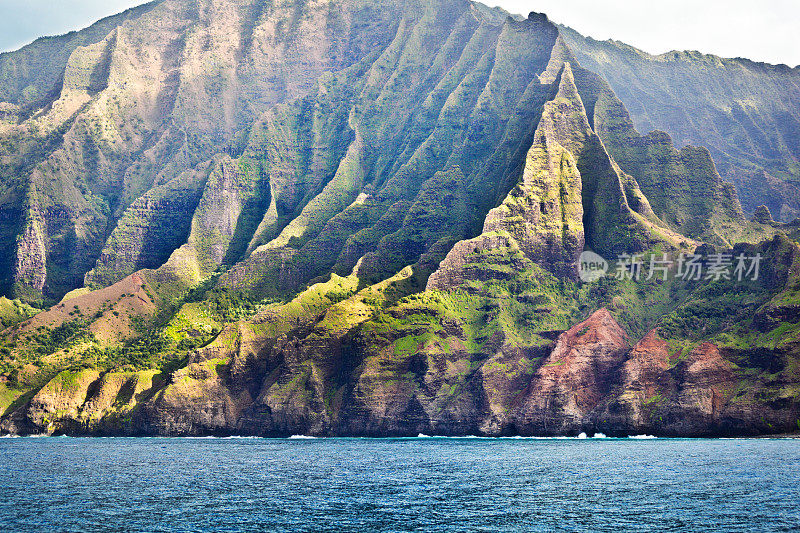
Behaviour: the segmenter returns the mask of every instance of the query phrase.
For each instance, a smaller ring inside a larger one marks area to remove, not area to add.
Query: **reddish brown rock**
[[[590,423],[592,412],[609,393],[614,376],[629,349],[628,336],[607,309],[603,308],[561,335],[551,355],[546,358],[535,374],[520,406],[515,425],[520,432],[534,434],[565,434],[583,431]]]
[[[717,346],[709,342],[705,342],[692,351],[684,369],[681,392],[678,396],[678,404],[686,410],[695,410],[700,414],[707,417],[718,418],[726,402],[736,385],[731,363],[723,359]]]
[[[609,402],[609,407],[600,419],[607,423],[613,420],[616,424],[632,426],[637,433],[648,432],[651,428],[651,423],[655,410],[661,407],[665,400],[673,396],[675,389],[675,381],[669,371],[671,366],[669,348],[667,342],[660,338],[656,330],[652,330],[632,349],[620,372],[621,391],[619,396]]]

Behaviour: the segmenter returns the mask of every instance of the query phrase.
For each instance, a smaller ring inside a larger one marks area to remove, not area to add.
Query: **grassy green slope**
[[[781,350],[789,371],[780,378],[791,385],[796,332],[795,245],[783,237],[745,250],[767,256],[768,274],[760,283],[737,285],[606,279],[583,285],[574,278],[573,263],[585,244],[609,257],[619,252],[675,253],[692,249],[698,239],[726,248],[736,241],[756,241],[788,227],[745,221],[734,191],[722,181],[705,149],[687,147],[677,151],[665,134],[638,135],[625,108],[601,77],[580,66],[547,18],[512,19],[472,4],[420,3],[375,21],[366,16],[378,5],[344,2],[347,28],[370,19],[386,39],[369,53],[348,55],[323,75],[286,79],[283,89],[253,81],[266,92],[238,101],[251,67],[233,73],[223,60],[198,80],[181,79],[167,126],[146,140],[142,130],[120,145],[128,126],[108,122],[128,114],[129,94],[100,88],[74,68],[70,95],[83,109],[68,125],[65,143],[31,171],[28,182],[17,272],[35,289],[41,280],[53,294],[62,294],[93,264],[86,281],[105,288],[71,293],[67,300],[30,320],[19,304],[2,303],[14,328],[2,338],[2,397],[16,415],[35,392],[44,390],[28,420],[49,429],[109,418],[112,430],[127,431],[225,432],[233,427],[324,430],[366,411],[412,420],[435,411],[444,422],[472,416],[476,398],[489,397],[490,409],[501,420],[559,334],[604,306],[634,338],[656,328],[678,350],[713,340],[739,365],[761,375],[741,349]],[[84,396],[136,385],[129,373],[153,372],[120,409],[86,407],[56,393],[75,376]],[[322,54],[304,17],[269,10],[256,14],[256,21],[279,19],[291,22],[287,39]],[[125,55],[138,47],[114,37],[73,57],[96,66],[105,53]],[[212,30],[242,46],[216,50],[223,58],[253,53],[259,28],[245,25],[249,37]],[[219,59],[191,35],[182,52],[193,61]],[[181,10],[170,19],[176,36],[192,14]],[[227,14],[233,27],[247,14],[238,7]],[[224,105],[199,114],[210,97]],[[125,112],[107,114],[116,97]],[[152,410],[128,418],[132,405]],[[145,419],[156,426],[135,429],[131,424]],[[317,23],[331,13],[310,12]],[[353,36],[358,53],[369,48]],[[136,162],[123,154],[136,146]],[[209,421],[202,413],[225,413]],[[378,429],[351,427],[357,434]],[[49,411],[61,413],[55,426]]]

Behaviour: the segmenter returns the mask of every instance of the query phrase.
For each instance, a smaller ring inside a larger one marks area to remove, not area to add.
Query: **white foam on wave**
[[[506,440],[563,440],[574,439],[577,437],[559,436],[521,436],[517,435],[511,436],[482,436],[476,435],[440,436],[428,435],[420,432],[416,437],[398,437],[402,439],[439,439],[444,440],[448,439],[459,440],[487,440],[491,441]]]
[[[576,440],[589,438],[584,434],[573,437],[571,436],[529,436],[503,437],[499,437],[502,438],[518,439],[529,440]]]
[[[293,435],[287,438],[290,440],[304,440],[315,439],[318,437],[303,435]]]
[[[606,434],[602,433],[595,433],[592,438],[595,439],[604,439],[608,438]]]
[[[651,439],[655,439],[658,437],[651,435],[646,435],[642,434],[644,435],[636,435],[630,436],[627,438],[632,439],[647,440]]]

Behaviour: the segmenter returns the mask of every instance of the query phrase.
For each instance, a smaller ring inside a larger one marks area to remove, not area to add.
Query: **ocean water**
[[[198,531],[709,531],[800,531],[800,440],[526,439],[428,438],[406,439],[128,439],[0,438],[0,531]]]

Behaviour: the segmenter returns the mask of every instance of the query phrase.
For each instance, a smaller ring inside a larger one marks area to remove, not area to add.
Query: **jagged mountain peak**
[[[652,56],[620,42],[602,42],[582,36],[570,28],[560,26],[561,34],[573,50],[583,66],[603,76],[630,111],[632,120],[639,131],[661,130],[671,135],[677,146],[690,145],[702,146],[709,149],[723,179],[735,185],[745,211],[750,213],[765,202],[785,223],[797,217],[799,192],[796,185],[798,173],[798,145],[795,132],[800,125],[800,80],[797,69],[740,59],[726,59],[696,52],[672,52],[658,56]],[[692,86],[703,87],[697,91],[685,90]]]
[[[49,309],[36,313],[19,301],[3,300],[3,380],[29,395],[2,420],[4,431],[52,430],[140,433],[366,434],[565,432],[615,420],[619,428],[649,427],[641,412],[652,398],[630,397],[633,377],[664,354],[659,338],[689,358],[659,373],[667,408],[680,414],[702,408],[702,375],[691,369],[694,360],[712,365],[717,392],[732,385],[731,360],[752,364],[739,347],[745,322],[773,336],[794,329],[780,322],[794,312],[797,245],[786,236],[751,244],[791,229],[762,215],[748,221],[734,188],[752,195],[733,161],[756,161],[713,132],[707,149],[673,141],[666,132],[638,133],[636,121],[656,115],[641,71],[651,58],[609,75],[598,66],[596,45],[534,13],[526,19],[470,2],[347,0],[295,2],[162,0],[57,42],[70,53],[43,58],[43,43],[0,62],[0,229],[7,254],[0,259],[1,291]],[[770,257],[767,277],[734,289],[751,307],[735,310],[721,288],[707,280],[633,280],[620,275],[585,284],[577,274],[582,251],[596,251],[612,264],[617,254],[675,256],[715,248],[734,254]],[[786,115],[744,113],[779,132],[773,143],[751,136],[746,150],[778,157],[760,171],[770,190],[791,197],[793,112],[791,97]],[[716,404],[689,429],[666,425],[673,434],[709,431],[721,413],[744,420],[732,404]],[[763,405],[750,414],[785,428],[791,412]],[[124,402],[127,419],[93,396],[118,397],[123,388],[139,391]],[[738,99],[725,84],[717,86],[724,107],[742,123]],[[21,99],[26,82],[42,88],[53,81],[48,100]],[[761,395],[774,383],[748,375]],[[33,57],[45,64],[42,76],[30,74]],[[27,79],[3,86],[16,67]],[[794,208],[787,199],[780,206],[780,219]],[[693,312],[708,322],[696,328]],[[787,344],[779,357],[795,357]]]
[[[361,188],[378,179],[378,198],[402,197],[411,202],[425,175],[458,164],[475,188],[480,165],[461,145],[432,166],[419,165],[429,150],[442,150],[442,122],[427,131],[416,126],[426,113],[450,113],[463,103],[475,106],[472,115],[453,115],[455,125],[514,127],[520,150],[529,150],[539,106],[548,100],[543,87],[561,78],[558,97],[575,102],[575,117],[589,124],[563,124],[567,129],[592,129],[597,116],[596,101],[611,91],[586,73],[576,85],[571,66],[578,61],[559,30],[540,14],[513,20],[467,2],[444,6],[435,2],[339,2],[296,5],[291,2],[265,7],[255,2],[194,4],[169,0],[129,13],[106,37],[74,49],[66,63],[60,98],[33,119],[40,128],[62,128],[68,142],[42,155],[26,179],[7,194],[25,199],[30,208],[16,215],[23,230],[13,274],[20,293],[30,290],[59,295],[84,283],[108,284],[142,267],[158,268],[189,234],[191,218],[173,217],[169,228],[149,226],[135,231],[139,216],[124,216],[129,209],[156,208],[140,215],[155,221],[177,213],[166,204],[137,199],[159,194],[157,187],[183,191],[184,213],[200,200],[206,179],[183,182],[203,171],[220,151],[256,166],[233,181],[251,189],[240,199],[246,217],[256,217],[246,225],[227,224],[235,243],[208,266],[241,260],[261,246],[294,249],[316,239],[330,217],[361,195]],[[621,202],[655,224],[663,225],[632,178],[609,156],[609,172],[618,175]],[[499,190],[475,201],[478,219],[498,202],[519,177],[521,160],[505,160]],[[261,161],[267,136],[274,142],[302,143],[308,154],[268,153],[269,169]],[[347,40],[333,35],[376,13],[368,22],[371,43],[349,30]],[[353,155],[359,144],[366,152],[386,142],[408,143],[397,153]],[[329,121],[295,139],[280,138],[307,119]],[[321,103],[342,105],[340,114],[309,114],[298,106]],[[293,167],[303,179],[301,189],[281,186],[280,172]],[[527,54],[516,54],[522,36],[530,36],[535,44]],[[512,113],[527,113],[533,124],[513,124]],[[402,107],[428,92],[420,111]],[[359,127],[364,138],[357,146],[346,139]],[[50,243],[59,259],[53,261],[38,243]],[[593,138],[590,142],[600,154],[609,140]],[[313,59],[294,69],[304,48]],[[149,20],[164,19],[149,39]],[[230,163],[222,165],[226,176],[239,174]],[[410,176],[414,186],[393,191]],[[75,253],[57,247],[71,241]],[[449,115],[428,116],[430,125]],[[376,122],[394,113],[398,115],[380,126]],[[261,76],[256,73],[272,69],[278,75]],[[323,71],[339,72],[325,82]],[[479,92],[468,83],[487,84]],[[406,124],[414,134],[403,139]],[[328,147],[335,134],[339,148]],[[582,97],[588,99],[590,110],[583,109]],[[291,32],[276,29],[298,24]],[[337,84],[352,84],[348,93]]]
[[[335,12],[327,2],[297,6],[290,2],[267,8],[253,2],[188,4],[170,0],[136,12],[95,43],[75,49],[66,64],[61,97],[35,121],[53,128],[61,123],[68,141],[45,156],[31,171],[27,190],[16,190],[31,207],[18,215],[26,237],[19,242],[14,278],[20,294],[30,290],[58,295],[81,284],[109,284],[140,268],[161,266],[184,239],[217,249],[198,271],[205,275],[222,264],[230,265],[261,248],[296,250],[317,245],[335,212],[362,210],[373,201],[351,205],[367,186],[379,185],[373,199],[413,201],[425,175],[458,164],[477,193],[473,198],[478,221],[519,178],[521,162],[497,152],[497,178],[478,177],[487,170],[469,151],[485,149],[468,137],[449,149],[442,125],[505,128],[514,135],[495,140],[528,151],[540,107],[548,100],[546,85],[561,79],[556,97],[574,104],[573,117],[544,113],[549,128],[571,130],[559,138],[567,150],[580,152],[587,141],[595,154],[576,158],[576,164],[604,165],[623,206],[657,226],[663,226],[634,179],[620,168],[591,129],[596,120],[598,96],[608,101],[609,88],[586,72],[577,83],[570,67],[578,61],[557,28],[537,13],[527,19],[504,19],[497,10],[483,10],[484,17],[475,17],[476,5],[402,2],[337,3]],[[201,192],[219,182],[193,177],[214,172],[207,165],[216,164],[240,197],[225,195],[227,224],[220,237],[200,232],[190,210],[205,205]],[[376,10],[382,15],[369,21],[371,44],[352,32],[345,41],[331,33],[333,27],[347,28]],[[610,225],[588,207],[591,237],[608,250],[625,248],[601,236]],[[311,53],[310,69],[290,69],[302,48]],[[285,272],[280,291],[303,283],[308,277]],[[152,39],[142,39],[150,19],[166,17]],[[70,242],[75,252],[57,250],[55,263],[43,248]],[[220,58],[202,71],[190,68],[214,52]],[[212,163],[217,152],[229,152],[237,163]],[[309,112],[301,106],[340,106],[333,112]],[[486,196],[485,180],[499,179],[500,189]],[[295,153],[272,149],[273,143],[301,146]],[[372,147],[400,143],[400,151],[381,153]],[[517,52],[524,37],[535,43],[525,55]],[[387,277],[413,254],[376,274]],[[287,23],[302,25],[309,34],[297,29],[274,33]],[[256,72],[274,67],[283,74],[264,78]],[[168,203],[182,190],[178,211]],[[431,165],[430,152],[438,150],[440,161]],[[592,180],[586,190],[607,190]],[[157,60],[143,70],[142,56]],[[419,111],[414,99],[428,92]],[[241,26],[237,35],[221,28]],[[347,272],[357,257],[340,267]],[[313,124],[309,137],[302,122]],[[153,224],[170,219],[166,227]],[[66,172],[79,177],[72,183]],[[590,103],[588,114],[581,97]]]

